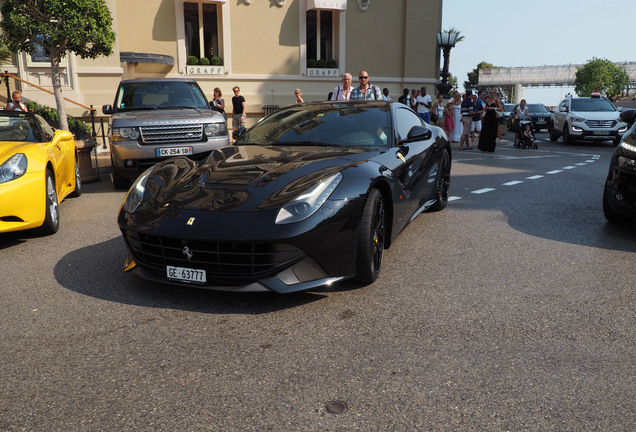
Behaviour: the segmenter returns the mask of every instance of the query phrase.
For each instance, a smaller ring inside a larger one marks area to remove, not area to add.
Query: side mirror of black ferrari
[[[620,113],[620,120],[631,125],[635,122],[636,118],[636,109],[626,109]]]
[[[232,133],[232,138],[236,140],[246,132],[246,128],[244,127],[242,127]]]
[[[432,136],[432,132],[429,128],[421,126],[413,126],[409,131],[407,137],[407,141],[411,141],[426,140],[430,139]]]

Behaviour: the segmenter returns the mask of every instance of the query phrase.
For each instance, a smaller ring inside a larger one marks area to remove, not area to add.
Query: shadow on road
[[[165,284],[158,284],[129,273],[124,273],[122,269],[126,255],[126,249],[122,238],[117,238],[73,251],[62,258],[56,265],[54,269],[55,278],[61,286],[81,294],[108,301],[146,307],[183,310],[215,314],[263,314],[300,306],[325,298],[325,294],[307,292],[283,295],[272,293],[229,293]]]

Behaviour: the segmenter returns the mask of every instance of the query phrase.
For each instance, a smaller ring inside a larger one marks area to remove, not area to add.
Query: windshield
[[[237,140],[236,145],[256,144],[261,145],[326,145],[368,147],[385,146],[390,142],[391,128],[389,105],[380,105],[367,106],[360,104],[350,105],[344,103],[336,104],[297,105],[282,109],[265,118]]]
[[[39,135],[40,135],[39,130],[35,124],[33,117],[19,116],[0,115],[0,141],[19,141],[40,142]]]
[[[549,113],[548,108],[541,104],[528,104],[527,107],[529,112],[536,113]]]
[[[186,108],[208,109],[207,101],[201,90],[197,84],[193,82],[173,81],[142,81],[134,82],[122,83],[119,90],[115,103],[118,111],[133,109],[153,109]]]
[[[571,106],[571,111],[596,112],[607,112],[616,111],[616,110],[612,103],[606,99],[602,98],[587,98],[585,99],[572,99]]]

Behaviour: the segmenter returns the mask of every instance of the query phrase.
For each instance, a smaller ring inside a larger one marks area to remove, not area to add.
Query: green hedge
[[[30,100],[25,100],[24,102],[30,112],[36,113],[42,116],[46,120],[48,124],[55,128],[59,128],[59,116],[57,110],[46,105],[42,105]],[[67,120],[69,129],[74,135],[77,140],[84,140],[91,137],[91,127],[86,123],[71,116],[67,116]]]

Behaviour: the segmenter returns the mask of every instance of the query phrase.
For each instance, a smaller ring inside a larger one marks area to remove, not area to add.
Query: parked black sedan
[[[626,223],[636,218],[636,134],[634,122],[636,118],[636,110],[627,110],[620,113],[620,120],[631,125],[628,131],[624,134],[611,159],[608,174],[605,183],[603,197],[603,209],[606,219],[613,223]]]
[[[532,125],[532,129],[537,132],[543,129],[548,129],[552,126],[553,116],[546,106],[542,104],[526,104]],[[516,104],[510,115],[508,123],[508,130],[516,130],[514,125],[516,121],[516,112],[519,105]]]
[[[411,109],[400,103],[352,101],[306,103],[285,107],[269,115],[239,137],[233,146],[215,150],[205,161],[196,162],[182,156],[166,160],[145,171],[130,188],[119,213],[118,222],[129,252],[125,268],[157,281],[228,291],[273,291],[283,293],[310,289],[350,278],[365,284],[373,282],[380,274],[384,250],[415,217],[426,210],[441,210],[447,205],[451,170],[451,148],[442,130],[424,123]]]

